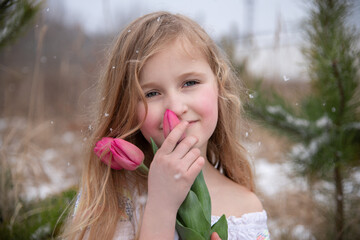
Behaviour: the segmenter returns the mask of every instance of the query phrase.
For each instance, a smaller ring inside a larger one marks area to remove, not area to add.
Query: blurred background
[[[272,239],[360,239],[360,177],[359,58],[360,1],[320,0],[305,1],[267,0],[200,0],[196,1],[126,0],[80,0],[16,1],[6,0],[1,2],[0,27],[0,205],[0,239],[49,239],[56,238],[68,205],[74,198],[80,178],[83,146],[92,127],[88,118],[94,93],[93,88],[104,60],[107,48],[124,26],[136,18],[152,11],[162,10],[184,14],[197,21],[226,53],[246,87],[244,99],[247,118],[247,130],[243,134],[244,144],[250,154],[256,178],[257,192],[268,214],[268,224]]]

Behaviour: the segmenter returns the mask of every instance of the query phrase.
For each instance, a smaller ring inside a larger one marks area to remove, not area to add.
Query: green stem
[[[136,168],[143,172],[147,174],[148,174],[149,170],[147,166],[142,162],[141,165],[138,166],[140,167]]]

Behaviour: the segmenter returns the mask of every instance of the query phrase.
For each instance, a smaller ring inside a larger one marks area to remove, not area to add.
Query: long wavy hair
[[[240,142],[242,124],[241,83],[232,69],[227,59],[208,35],[197,23],[182,15],[165,12],[155,12],[136,19],[122,30],[108,55],[108,59],[97,84],[97,98],[94,115],[91,135],[87,141],[87,147],[81,185],[81,195],[74,217],[70,216],[66,223],[63,236],[69,239],[83,239],[86,233],[88,239],[111,239],[114,235],[117,224],[126,214],[126,207],[121,201],[130,192],[135,190],[138,194],[146,193],[147,178],[135,171],[131,172],[123,170],[117,171],[102,163],[94,153],[93,149],[96,142],[105,136],[124,139],[133,143],[145,152],[145,163],[149,166],[153,155],[149,144],[139,130],[143,122],[138,121],[136,111],[139,101],[143,101],[147,112],[146,101],[139,83],[140,73],[144,65],[149,58],[177,39],[182,38],[201,51],[206,58],[217,80],[219,94],[218,105],[218,122],[215,130],[208,142],[207,157],[216,168],[229,178],[254,192],[254,187],[252,171],[243,147]]]

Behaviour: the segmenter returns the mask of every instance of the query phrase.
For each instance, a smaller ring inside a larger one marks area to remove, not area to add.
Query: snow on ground
[[[79,180],[79,176],[78,171],[79,167],[78,160],[82,150],[82,142],[74,132],[68,131],[59,134],[61,131],[54,126],[54,121],[45,121],[30,128],[25,118],[16,117],[12,118],[0,118],[0,151],[5,161],[6,167],[5,171],[0,172],[4,175],[7,168],[11,169],[14,183],[25,191],[19,194],[27,200],[41,199],[53,194],[59,193],[76,184]]]
[[[259,191],[266,195],[271,196],[277,193],[285,191],[291,191],[306,190],[306,184],[304,180],[297,178],[291,177],[292,173],[291,167],[289,163],[285,162],[286,163],[271,163],[267,161],[269,160],[263,159],[257,159],[254,164],[255,168],[256,183]]]
[[[49,177],[49,181],[42,181],[41,184],[33,184],[30,182],[24,186],[25,191],[25,198],[28,200],[39,198],[41,199],[45,198],[50,195],[54,194],[59,193],[69,188],[77,183],[76,177],[78,176],[72,167],[70,162],[66,162],[63,159],[62,162],[55,162],[60,160],[60,153],[54,149],[49,148],[44,151],[40,160],[45,173]]]

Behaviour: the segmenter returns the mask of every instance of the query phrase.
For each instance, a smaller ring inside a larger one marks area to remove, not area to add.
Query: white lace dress
[[[265,209],[261,212],[257,212],[249,213],[245,214],[240,217],[231,216],[227,218],[228,226],[228,240],[269,240],[270,236],[267,225],[267,215]],[[135,210],[131,201],[128,197],[125,201],[127,217],[119,220],[115,234],[113,240],[131,240],[135,239],[135,233],[138,229],[137,228],[138,224],[133,213],[139,211],[141,207],[137,205]],[[218,216],[211,216],[211,224],[217,222],[220,217]],[[179,237],[176,232],[174,240],[179,240]],[[78,195],[77,203],[78,203],[80,195]]]
[[[267,217],[265,210],[261,212],[257,212],[251,213],[246,214],[239,218],[235,217],[231,217],[227,218],[228,224],[228,240],[266,240],[270,239],[266,221]],[[133,225],[129,222],[122,222],[121,226],[120,228],[120,223],[114,238],[114,239],[118,240],[123,239],[134,239],[135,234]],[[213,225],[219,218],[218,216],[212,216],[211,220]],[[178,240],[179,238],[175,232],[175,236],[174,240]]]

